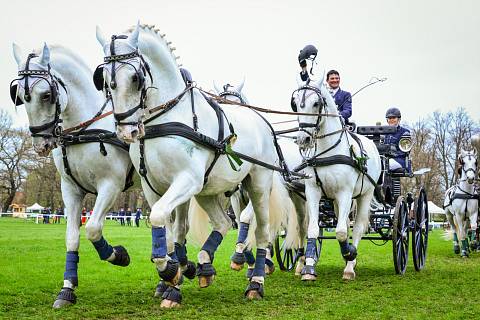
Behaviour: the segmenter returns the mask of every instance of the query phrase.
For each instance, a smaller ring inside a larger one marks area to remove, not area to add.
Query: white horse
[[[272,164],[277,157],[269,128],[262,119],[252,112],[236,107],[231,107],[222,111],[211,105],[200,92],[184,82],[169,44],[151,27],[137,25],[124,36],[117,36],[108,41],[97,27],[97,37],[106,55],[102,73],[97,72],[97,83],[103,78],[111,90],[116,113],[118,137],[131,144],[130,154],[135,167],[142,177],[143,190],[147,194],[152,193],[151,187],[163,196],[152,205],[151,219],[152,227],[152,259],[160,276],[169,286],[164,293],[161,307],[171,307],[179,305],[181,301],[180,287],[181,273],[178,263],[167,255],[166,234],[171,233],[172,210],[193,197],[208,214],[214,229],[198,254],[198,274],[201,286],[207,286],[213,278],[215,271],[212,264],[215,252],[231,224],[220,204],[224,201],[224,193],[233,190],[241,182],[245,185],[254,208],[258,226],[256,230],[257,250],[256,264],[253,276],[246,290],[247,298],[254,299],[263,297],[264,270],[266,250],[268,243],[268,203],[272,181],[272,170],[247,162],[240,163],[230,149],[234,143],[235,151]],[[143,116],[149,114],[149,118],[143,127]]]
[[[270,196],[269,225],[269,247],[267,248],[266,265],[266,274],[272,274],[275,268],[272,259],[273,248],[272,244],[282,227],[288,229],[287,237],[284,242],[290,244],[288,248],[303,249],[303,240],[306,236],[305,217],[305,201],[297,194],[288,190],[287,183],[279,172],[274,172],[272,191]],[[245,263],[248,265],[246,277],[250,278],[253,272],[255,264],[255,260],[251,250],[255,244],[254,235],[256,224],[252,205],[244,189],[240,186],[238,191],[231,196],[231,204],[239,225],[238,237],[234,253],[231,258],[231,269],[238,271],[242,269]],[[276,138],[284,157],[289,168],[293,168],[301,164],[302,158],[298,152],[298,148],[292,139]],[[248,100],[242,92],[244,81],[236,86],[228,84],[223,85],[221,89],[214,83],[215,90],[219,96],[231,101],[244,104],[249,104]],[[299,208],[299,213],[297,218],[296,206]],[[287,150],[288,155],[284,156]]]
[[[132,166],[128,152],[128,146],[114,137],[115,128],[111,103],[92,85],[92,73],[81,58],[66,48],[59,46],[49,47],[45,44],[42,50],[24,57],[19,46],[13,44],[13,53],[17,63],[20,77],[17,84],[11,87],[12,98],[17,105],[25,102],[35,149],[41,156],[46,156],[52,151],[55,164],[61,176],[61,190],[67,218],[66,241],[66,264],[63,287],[53,305],[54,309],[77,302],[74,290],[78,285],[77,265],[79,260],[79,246],[81,210],[82,202],[87,192],[97,194],[93,212],[85,227],[87,237],[93,244],[101,259],[120,266],[128,266],[130,259],[125,247],[109,245],[102,235],[105,216],[126,184],[126,178]],[[69,132],[60,136],[59,122]],[[96,142],[82,143],[74,143],[79,139]],[[99,141],[100,134],[104,142]],[[85,122],[92,120],[90,124]]]
[[[304,115],[298,115],[300,131],[297,137],[297,141],[303,154],[309,153],[306,163],[306,173],[315,178],[305,180],[307,204],[309,218],[306,253],[306,264],[302,272],[302,280],[312,281],[316,279],[315,267],[316,261],[316,240],[319,234],[319,202],[322,197],[333,199],[338,222],[336,229],[336,237],[339,242],[342,255],[346,262],[343,278],[347,280],[353,280],[355,276],[354,268],[356,264],[357,248],[363,234],[367,231],[369,222],[369,207],[374,191],[374,185],[378,180],[381,170],[380,156],[374,143],[363,136],[358,136],[358,143],[352,134],[348,132],[343,124],[333,99],[321,80],[310,83],[305,83],[298,79],[299,87],[296,91],[294,101],[298,112],[314,114],[316,116]],[[349,243],[348,231],[349,227],[348,220],[353,197],[357,198],[357,212],[353,229],[353,245]],[[364,171],[365,166],[369,172]]]
[[[461,166],[461,171],[460,178],[457,184],[448,189],[445,194],[444,210],[453,231],[454,253],[461,253],[461,257],[468,257],[469,248],[468,247],[468,230],[471,230],[470,244],[473,249],[477,248],[476,237],[478,211],[479,195],[475,189],[475,181],[477,173],[477,150],[475,149],[468,151],[462,149],[458,159]],[[461,242],[461,252],[460,250],[459,239]]]

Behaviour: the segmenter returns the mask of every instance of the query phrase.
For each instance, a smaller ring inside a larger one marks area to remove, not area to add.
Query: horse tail
[[[444,230],[442,237],[445,241],[451,241],[453,240],[453,236],[454,232],[453,228],[448,229]]]
[[[193,197],[190,201],[189,214],[188,212],[189,222],[189,238],[196,244],[200,246],[204,244],[210,233],[209,228],[209,219],[208,215]]]

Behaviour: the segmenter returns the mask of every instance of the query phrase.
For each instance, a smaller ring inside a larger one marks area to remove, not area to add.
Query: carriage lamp
[[[405,136],[400,139],[398,144],[399,148],[402,152],[409,152],[412,148],[413,145],[412,140],[410,136]]]

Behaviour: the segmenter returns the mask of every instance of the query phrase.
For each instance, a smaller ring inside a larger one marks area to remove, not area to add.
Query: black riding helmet
[[[318,51],[315,46],[311,45],[306,45],[300,52],[298,58],[299,62],[302,67],[305,66],[306,66],[306,60],[308,59],[312,59],[312,60],[316,58]]]
[[[386,112],[386,113],[385,117],[387,118],[394,117],[401,118],[401,113],[399,109],[395,107],[390,107]]]

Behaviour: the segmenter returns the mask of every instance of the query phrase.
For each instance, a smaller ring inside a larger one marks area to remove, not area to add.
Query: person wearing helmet
[[[407,168],[406,158],[408,154],[400,150],[398,144],[400,140],[403,136],[410,136],[410,132],[407,128],[400,126],[401,117],[401,113],[399,109],[395,107],[390,107],[386,112],[386,119],[389,126],[396,126],[397,129],[395,133],[391,134],[386,134],[385,137],[384,143],[392,146],[392,153],[394,157],[389,159],[389,167],[391,171],[394,171],[402,168],[408,170],[406,171],[411,171],[410,164]]]
[[[309,73],[307,69],[307,60],[311,60],[312,64],[315,59],[317,55],[318,51],[315,46],[311,45],[307,45],[301,50],[298,56],[298,60],[301,68],[300,76],[302,80],[303,81],[307,81],[309,78]]]
[[[345,121],[345,124],[349,124],[349,119],[352,114],[352,98],[350,92],[345,91],[340,88],[340,77],[338,71],[334,70],[330,70],[326,76],[326,81],[328,85],[328,89],[334,99],[337,106],[339,112]]]

